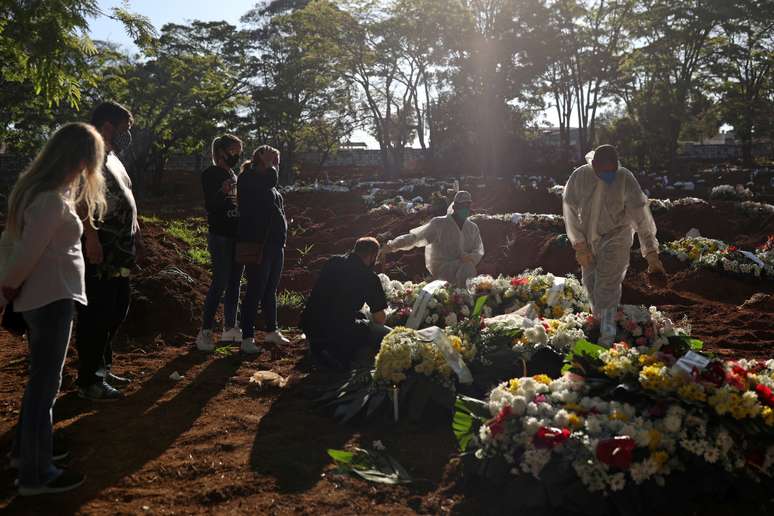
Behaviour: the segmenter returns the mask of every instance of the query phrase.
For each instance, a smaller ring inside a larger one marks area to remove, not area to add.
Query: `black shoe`
[[[52,459],[55,462],[62,462],[67,460],[70,456],[70,452],[67,448],[62,438],[58,437],[58,434],[54,434],[53,442]],[[10,451],[7,456],[9,469],[19,470],[19,459],[11,456]]]
[[[86,388],[79,388],[79,397],[92,401],[99,402],[103,402],[116,401],[124,397],[122,393],[103,381],[93,384]]]
[[[124,387],[130,384],[131,380],[127,378],[118,376],[109,371],[108,372],[104,380],[110,385],[117,388],[120,387]]]
[[[61,474],[57,477],[43,486],[32,488],[21,486],[18,487],[18,491],[21,496],[32,496],[44,494],[53,494],[66,492],[80,487],[84,482],[86,478],[84,474],[75,471],[67,470],[63,470]]]
[[[111,368],[107,367],[108,368],[102,368],[96,372],[96,376],[104,379],[106,383],[110,385],[115,388],[125,387],[131,383],[130,379],[113,374]]]

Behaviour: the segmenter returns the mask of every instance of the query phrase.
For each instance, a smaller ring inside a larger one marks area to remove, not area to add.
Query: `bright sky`
[[[158,31],[165,23],[182,23],[192,20],[212,21],[217,20],[224,20],[235,25],[239,25],[239,19],[249,10],[258,4],[264,4],[266,0],[223,0],[219,2],[213,2],[209,0],[130,0],[130,10],[137,13],[147,16]],[[90,35],[93,39],[113,42],[119,44],[130,53],[135,53],[137,49],[121,24],[106,17],[90,19]],[[365,141],[370,148],[378,148],[378,144],[375,139],[365,132],[359,130],[352,136],[352,141]],[[121,0],[100,0],[99,4],[104,12],[109,12],[112,7],[121,6]],[[552,109],[543,115],[553,124],[558,125],[558,120]]]

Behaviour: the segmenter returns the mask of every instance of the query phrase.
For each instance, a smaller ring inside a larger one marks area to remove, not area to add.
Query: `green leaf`
[[[351,452],[343,450],[328,449],[327,453],[336,463],[340,470],[354,474],[370,482],[389,484],[396,484],[409,483],[413,481],[412,477],[403,466],[386,452],[358,448]]]
[[[476,301],[471,317],[474,318],[479,318],[487,301],[488,296],[480,296]]]
[[[354,453],[349,451],[332,449],[328,449],[327,453],[336,463],[351,464],[354,457]]]
[[[489,417],[489,412],[485,403],[479,400],[463,396],[458,396],[455,406],[455,410],[452,427],[461,452],[465,452],[474,437],[475,423]]]
[[[689,349],[695,351],[701,351],[703,348],[703,341],[698,339],[687,336],[673,336],[668,338],[670,344],[681,346],[685,349]]]
[[[562,369],[562,374],[572,370],[577,364],[578,360],[593,361],[598,360],[601,353],[607,350],[606,348],[590,342],[584,339],[579,339],[574,345],[570,352],[565,356],[565,364]]]

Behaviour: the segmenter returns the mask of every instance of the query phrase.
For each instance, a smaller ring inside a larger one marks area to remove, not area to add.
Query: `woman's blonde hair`
[[[86,221],[94,227],[94,221],[102,219],[107,207],[105,196],[105,180],[102,172],[105,156],[103,139],[93,126],[83,123],[70,123],[63,126],[56,131],[30,165],[19,177],[10,195],[7,228],[16,237],[20,236],[23,230],[23,217],[25,209],[30,205],[38,194],[59,189],[67,185],[70,180],[74,187],[70,189],[71,200],[77,205],[85,207]],[[72,174],[84,164],[84,171],[73,181]]]
[[[245,161],[241,167],[241,171],[244,172],[255,164],[260,162],[260,158],[264,153],[269,152],[279,154],[279,150],[269,145],[264,144],[258,147],[254,152],[252,156],[251,160]]]

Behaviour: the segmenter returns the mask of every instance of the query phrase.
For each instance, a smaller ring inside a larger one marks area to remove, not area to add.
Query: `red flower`
[[[619,436],[609,439],[601,440],[598,444],[596,450],[597,459],[608,465],[618,469],[628,469],[632,462],[634,450],[636,446],[635,442],[631,437],[625,436]]]
[[[765,455],[762,450],[749,450],[746,454],[746,463],[756,466],[760,468],[764,465]]]
[[[746,381],[748,372],[742,367],[737,364],[732,364],[732,371],[725,374],[725,381],[730,385],[734,387],[739,390],[747,390]]]
[[[762,384],[758,384],[755,388],[755,392],[756,392],[760,401],[770,407],[774,407],[774,394],[770,388]]]
[[[533,439],[533,442],[537,448],[546,448],[551,449],[565,442],[569,439],[571,433],[569,429],[565,428],[559,429],[560,428],[547,427],[541,426],[538,430]]]
[[[490,430],[493,437],[495,437],[500,434],[504,431],[505,424],[507,420],[512,414],[512,410],[509,405],[505,405],[500,411],[496,417],[489,423]]]
[[[737,251],[739,249],[735,246],[729,246],[726,250],[727,253],[729,253]]]
[[[526,285],[530,282],[527,278],[517,277],[516,278],[512,278],[511,283],[512,286],[515,287]]]
[[[722,364],[718,361],[713,361],[705,368],[701,375],[701,380],[712,384],[719,388],[722,385],[725,379],[725,372]]]

